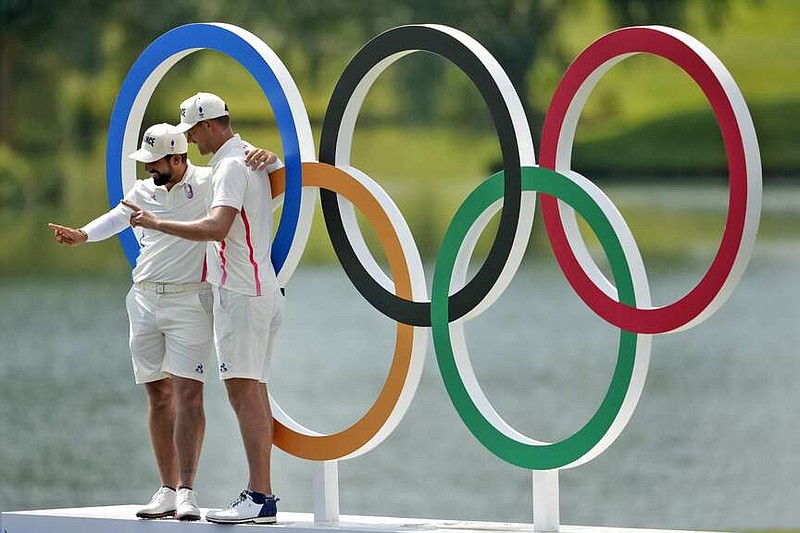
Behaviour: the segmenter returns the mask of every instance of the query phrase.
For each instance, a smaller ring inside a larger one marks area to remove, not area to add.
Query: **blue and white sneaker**
[[[234,524],[254,522],[255,523],[276,523],[277,503],[278,499],[271,495],[267,496],[247,490],[241,492],[238,498],[232,502],[229,508],[216,511],[209,511],[206,515],[207,521],[215,523]]]

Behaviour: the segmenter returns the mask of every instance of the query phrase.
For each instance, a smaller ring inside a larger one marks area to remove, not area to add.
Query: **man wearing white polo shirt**
[[[140,231],[137,237],[142,247],[132,274],[133,285],[126,299],[130,328],[129,341],[136,383],[144,385],[148,395],[150,435],[162,485],[148,504],[137,512],[139,518],[160,518],[175,515],[182,520],[198,520],[201,516],[192,490],[205,427],[202,396],[204,373],[210,361],[213,342],[211,287],[206,280],[206,246],[202,244],[154,231]],[[206,214],[211,168],[193,166],[187,159],[188,144],[184,135],[169,124],[158,124],[145,131],[140,149],[128,156],[142,163],[152,178],[136,181],[125,198],[172,220],[193,220]],[[59,243],[72,247],[106,239],[128,228],[132,210],[121,204],[79,229],[55,224],[49,225]],[[259,149],[251,154],[254,166],[275,155]]]
[[[213,285],[215,342],[218,356],[220,377],[224,380],[231,405],[236,413],[249,466],[249,485],[227,509],[208,512],[207,520],[220,523],[275,523],[277,510],[270,479],[270,461],[272,442],[272,419],[266,387],[273,340],[281,320],[283,297],[270,259],[273,211],[269,181],[261,179],[244,165],[244,155],[247,144],[232,132],[227,105],[218,96],[208,93],[199,93],[181,103],[181,124],[176,128],[186,132],[189,142],[196,143],[201,154],[212,153],[211,201],[208,215],[192,223],[166,220],[132,202],[125,203],[135,211],[130,224],[197,241],[210,241],[208,250],[209,266],[208,280]],[[283,164],[277,161],[268,171],[279,168]]]

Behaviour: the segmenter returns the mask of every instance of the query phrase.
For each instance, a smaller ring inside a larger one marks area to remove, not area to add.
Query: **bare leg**
[[[145,387],[148,396],[149,408],[148,420],[151,440],[162,485],[175,488],[178,480],[178,471],[175,446],[173,440],[175,425],[175,408],[172,384],[168,378],[153,382],[145,383]]]
[[[238,378],[225,379],[225,383],[231,405],[236,413],[249,466],[249,489],[260,493],[271,494],[270,463],[272,440],[272,420],[270,411],[264,407],[264,386],[258,380]]]
[[[263,406],[268,418],[268,432],[269,438],[266,451],[267,463],[267,482],[269,488],[269,492],[265,492],[265,494],[271,494],[272,489],[271,486],[271,452],[273,447],[274,431],[274,419],[272,415],[271,407],[269,402],[268,389],[267,384],[261,384],[260,390]]]
[[[205,429],[205,419],[203,407],[203,382],[174,376],[172,377],[176,406],[174,441],[179,469],[179,486],[193,487]]]

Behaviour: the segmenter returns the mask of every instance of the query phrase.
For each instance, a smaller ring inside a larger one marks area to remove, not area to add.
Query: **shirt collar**
[[[188,182],[193,176],[196,167],[187,159],[187,168],[181,180],[178,184],[183,184]]]
[[[223,158],[227,157],[236,151],[237,149],[242,150],[242,142],[239,134],[234,134],[231,138],[226,141],[217,151],[213,156],[209,162],[209,166],[213,166],[220,162]]]
[[[181,180],[174,184],[172,188],[173,190],[177,187],[185,185],[192,176],[194,172],[195,167],[187,160],[187,168],[182,177]],[[171,192],[166,188],[166,185],[154,185],[156,189],[162,189],[167,193]]]

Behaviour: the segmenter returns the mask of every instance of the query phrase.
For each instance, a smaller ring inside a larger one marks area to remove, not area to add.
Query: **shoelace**
[[[163,488],[162,488],[153,496],[150,503],[156,503],[160,504],[166,498],[167,494],[167,489]]]
[[[245,501],[247,498],[246,492],[242,491],[237,499],[232,502],[231,507],[232,508],[234,508]]]

